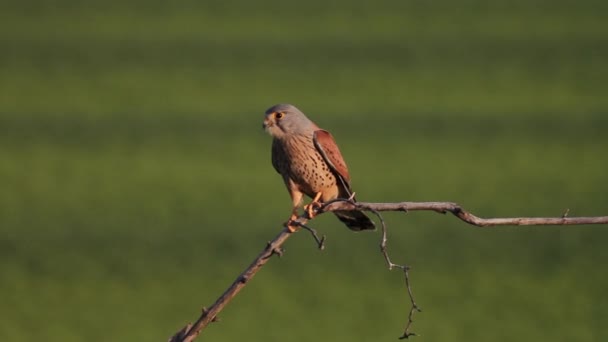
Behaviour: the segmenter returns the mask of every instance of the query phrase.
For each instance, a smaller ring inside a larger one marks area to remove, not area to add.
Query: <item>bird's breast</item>
[[[289,139],[282,140],[282,148],[276,153],[281,153],[285,156],[277,156],[280,160],[278,170],[284,177],[286,176],[294,182],[300,189],[304,193],[312,197],[319,192],[325,192],[336,187],[336,178],[329,166],[321,155],[313,145],[312,137],[299,136]],[[273,155],[273,159],[276,159]]]

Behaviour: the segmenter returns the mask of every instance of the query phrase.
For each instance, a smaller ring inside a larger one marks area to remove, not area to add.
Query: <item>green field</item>
[[[202,306],[211,304],[281,228],[290,211],[290,198],[270,162],[270,138],[261,128],[264,110],[275,103],[290,101],[335,135],[349,166],[359,201],[456,201],[480,216],[559,216],[568,208],[571,216],[608,215],[608,4],[604,1],[328,1],[284,2],[209,1],[173,2],[111,0],[103,2],[4,1],[0,6],[0,330],[1,341],[163,341],[198,315]],[[386,214],[393,260],[411,265],[412,286],[423,312],[415,317],[416,341],[603,341],[608,339],[608,226],[473,228],[449,216],[419,212]],[[409,306],[400,271],[388,271],[378,250],[379,232],[354,234],[328,214],[317,218],[311,225],[328,237],[326,251],[319,252],[308,234],[299,233],[288,241],[284,258],[272,260],[201,336],[200,341],[393,341],[400,336]]]

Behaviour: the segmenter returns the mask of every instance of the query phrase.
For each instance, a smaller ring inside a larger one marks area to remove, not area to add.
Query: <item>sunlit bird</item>
[[[266,110],[263,128],[273,137],[272,148],[272,164],[275,169],[282,177],[292,199],[292,213],[287,225],[291,231],[298,230],[296,226],[290,223],[298,217],[297,211],[302,203],[304,194],[312,198],[312,202],[304,207],[310,217],[314,217],[314,210],[326,202],[339,198],[354,198],[350,185],[350,178],[347,166],[333,137],[328,131],[321,129],[304,115],[298,108],[289,104],[278,104]],[[352,230],[357,231],[374,229],[375,225],[366,214],[360,211],[334,211],[335,215]]]

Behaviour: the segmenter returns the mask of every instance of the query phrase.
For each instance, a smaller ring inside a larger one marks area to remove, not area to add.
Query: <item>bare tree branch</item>
[[[266,263],[275,254],[279,256],[283,256],[283,251],[281,247],[289,237],[293,235],[288,228],[284,228],[273,240],[267,243],[264,249],[256,258],[234,281],[230,286],[216,301],[209,309],[203,308],[201,315],[194,324],[188,324],[169,339],[168,342],[189,342],[194,340],[200,333],[204,329],[212,322],[217,321],[217,316],[223,309],[244,287]],[[305,217],[299,217],[295,224],[303,225],[309,220]],[[322,246],[322,241],[318,241],[320,249]]]
[[[527,217],[505,218],[480,218],[465,210],[458,203],[448,202],[409,202],[387,203],[380,203],[356,202],[341,200],[336,200],[327,203],[320,208],[320,212],[340,210],[393,211],[434,211],[440,213],[445,213],[449,212],[465,222],[479,227],[483,227],[503,225],[526,226],[531,225],[577,225],[600,224],[608,224],[608,216],[580,217],[567,217],[568,211],[563,215],[559,217]]]
[[[458,204],[450,202],[415,202],[381,203],[355,202],[351,199],[338,199],[326,203],[315,211],[317,215],[330,211],[341,210],[365,210],[375,213],[381,221],[382,227],[382,237],[380,248],[389,269],[396,268],[403,270],[405,277],[405,282],[411,305],[404,333],[400,338],[407,338],[416,334],[409,332],[414,311],[421,311],[414,299],[409,279],[409,266],[395,264],[390,259],[387,250],[387,231],[385,223],[379,211],[434,211],[440,213],[451,213],[466,223],[480,227],[504,225],[569,225],[608,224],[608,216],[586,217],[568,217],[568,210],[560,217],[528,217],[506,218],[480,218],[465,210]],[[235,280],[230,286],[216,301],[209,309],[203,308],[201,315],[195,323],[187,325],[170,338],[168,342],[192,342],[210,323],[218,320],[217,316],[223,309],[244,287],[267,262],[274,255],[283,256],[283,251],[281,247],[290,236],[294,235],[285,227],[273,240],[269,242],[256,258]],[[305,213],[297,219],[294,223],[310,231],[321,250],[324,246],[325,236],[319,239],[314,229],[305,226],[310,219]]]

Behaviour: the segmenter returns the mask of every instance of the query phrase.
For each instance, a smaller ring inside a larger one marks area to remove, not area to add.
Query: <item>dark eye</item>
[[[278,112],[276,114],[275,112],[275,117],[276,119],[280,119],[285,115],[281,112]]]

